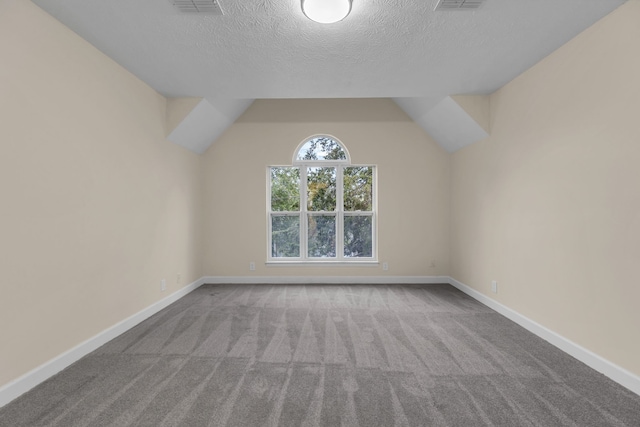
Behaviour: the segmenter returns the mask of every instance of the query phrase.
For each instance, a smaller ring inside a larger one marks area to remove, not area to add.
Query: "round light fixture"
[[[302,10],[307,17],[315,22],[327,24],[337,22],[345,18],[351,12],[351,0],[301,0]]]

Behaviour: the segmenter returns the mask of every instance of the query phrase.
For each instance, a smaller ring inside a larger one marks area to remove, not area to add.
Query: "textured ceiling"
[[[302,15],[299,0],[220,0],[225,15],[178,14],[167,0],[36,0],[38,4],[95,46],[163,94],[170,96],[197,96],[211,98],[407,97],[491,92],[503,85],[622,3],[617,0],[489,0],[477,11],[432,11],[437,0],[353,0],[353,10],[346,19],[336,24],[324,25],[312,22]]]
[[[261,98],[323,98],[368,97],[419,98],[438,101],[451,94],[484,94],[496,90],[621,4],[625,0],[487,0],[478,11],[433,11],[437,0],[354,0],[351,14],[343,21],[328,25],[313,23],[302,14],[299,0],[219,0],[225,15],[180,14],[167,0],[34,0],[38,5],[164,95],[204,97],[217,109],[234,120],[248,104],[237,101]]]

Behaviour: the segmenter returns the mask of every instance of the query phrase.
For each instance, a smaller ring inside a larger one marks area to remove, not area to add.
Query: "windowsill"
[[[379,265],[379,261],[375,260],[341,261],[331,260],[317,260],[312,261],[306,260],[282,260],[284,261],[276,260],[270,260],[265,262],[265,265],[269,267],[272,266],[278,267],[279,266],[297,266],[320,267],[339,267],[346,266],[369,267],[376,267]]]

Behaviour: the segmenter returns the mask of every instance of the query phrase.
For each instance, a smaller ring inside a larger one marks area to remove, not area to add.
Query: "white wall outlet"
[[[162,279],[161,282],[161,291],[165,291],[166,289],[166,279]]]
[[[384,271],[387,271],[389,268],[389,266],[387,262],[383,262],[382,267]]]
[[[256,268],[255,263],[256,262],[251,261],[249,264],[249,270],[251,271],[255,271]]]
[[[491,283],[491,288],[493,293],[497,293],[498,291],[498,286],[497,281],[493,280]]]
[[[179,273],[177,273],[176,282],[176,284],[180,284],[181,278],[181,274]]]

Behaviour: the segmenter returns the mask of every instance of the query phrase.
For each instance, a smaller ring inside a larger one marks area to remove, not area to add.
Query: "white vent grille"
[[[203,13],[221,15],[223,14],[223,12],[218,1],[219,0],[170,0],[170,1],[176,9],[183,13]]]
[[[462,10],[477,9],[483,4],[485,0],[439,0],[438,4],[436,5],[435,10]]]

